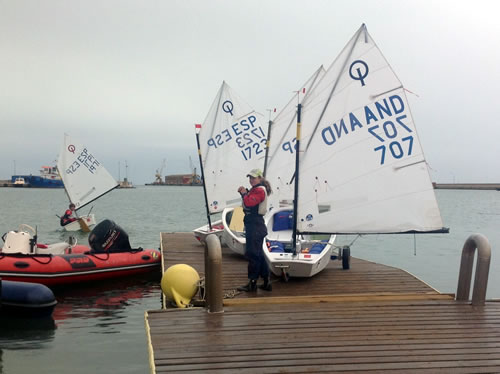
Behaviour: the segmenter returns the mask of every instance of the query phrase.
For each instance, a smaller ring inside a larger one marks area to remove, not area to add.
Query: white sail
[[[241,204],[241,197],[237,192],[238,187],[248,185],[248,180],[246,176],[251,169],[258,168],[263,169],[267,131],[262,114],[256,112],[231,89],[224,81],[215,98],[208,114],[199,131],[200,149],[204,172],[204,179],[210,214],[220,212],[225,208]]]
[[[117,182],[109,173],[88,148],[76,142],[65,133],[63,144],[59,156],[57,166],[70,201],[75,205],[77,210],[111,190],[118,186]]]
[[[440,230],[443,226],[427,166],[403,86],[367,31],[363,24],[331,66],[311,94],[304,98],[302,116],[302,138],[300,143],[299,194],[298,200],[297,227],[299,232],[320,233],[369,233],[422,232]]]
[[[275,208],[281,205],[291,205],[293,200],[294,192],[294,186],[293,179],[295,172],[296,127],[296,122],[297,104],[303,100],[310,93],[312,89],[321,79],[325,73],[325,69],[321,65],[314,73],[298,90],[297,94],[295,94],[287,104],[276,116],[272,122],[269,137],[269,147],[266,174],[266,178],[271,184],[273,192],[268,199],[269,209]]]

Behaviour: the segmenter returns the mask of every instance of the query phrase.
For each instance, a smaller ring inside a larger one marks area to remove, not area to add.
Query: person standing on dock
[[[77,220],[77,218],[73,216],[73,212],[74,213],[76,208],[75,205],[76,204],[71,203],[70,205],[69,203],[69,208],[65,211],[64,215],[60,218],[60,225],[63,226],[67,225],[68,224]]]
[[[238,191],[242,197],[243,203],[245,232],[246,242],[245,254],[248,260],[248,277],[249,281],[247,285],[238,287],[238,291],[253,292],[257,291],[257,281],[259,276],[263,278],[264,283],[258,287],[267,291],[272,291],[269,269],[263,251],[263,242],[266,235],[267,237],[267,229],[263,217],[267,210],[267,196],[271,194],[272,190],[269,182],[263,176],[261,169],[253,169],[247,176],[252,187],[250,190],[242,186],[238,187]]]

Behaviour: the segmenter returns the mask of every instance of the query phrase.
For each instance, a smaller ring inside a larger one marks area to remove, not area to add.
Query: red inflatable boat
[[[161,255],[159,251],[154,249],[140,249],[121,252],[93,253],[86,246],[75,246],[71,254],[58,255],[46,254],[0,254],[0,277],[5,280],[40,283],[49,286],[62,285],[90,281],[94,281],[124,276],[129,276],[154,271],[158,271],[161,264]]]
[[[56,286],[108,279],[112,278],[142,274],[151,272],[160,274],[161,254],[159,250],[153,249],[131,249],[127,234],[118,226],[111,221],[105,220],[95,227],[89,236],[90,247],[80,245],[70,246],[62,251],[58,249],[57,252],[43,253],[44,248],[31,239],[31,247],[35,249],[16,252],[10,245],[7,251],[7,243],[12,242],[7,239],[6,244],[0,254],[0,277],[4,280],[39,283],[49,286]],[[21,233],[16,232],[17,236]]]

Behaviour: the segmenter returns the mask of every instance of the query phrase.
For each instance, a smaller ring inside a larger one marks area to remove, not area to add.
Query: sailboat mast
[[[266,175],[267,167],[268,163],[268,159],[271,136],[271,127],[273,122],[271,120],[271,109],[269,109],[269,117],[267,133],[266,147],[265,151],[264,168],[263,172],[264,178]]]
[[[208,199],[207,194],[205,181],[204,170],[200,146],[199,136],[199,132],[201,129],[202,124],[195,124],[195,129],[197,145],[199,160],[201,172],[201,176],[203,184],[204,198],[205,199],[207,218],[210,232],[212,228],[209,209]]]
[[[301,104],[299,101],[297,108],[297,118],[296,141],[296,147],[295,170],[294,198],[293,203],[293,227],[292,238],[293,252],[296,256],[297,232],[297,219],[298,201],[299,179],[299,153],[300,149],[301,129]]]

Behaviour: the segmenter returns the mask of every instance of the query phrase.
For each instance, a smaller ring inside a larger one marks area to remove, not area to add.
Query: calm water
[[[58,301],[52,320],[35,323],[16,324],[11,321],[0,325],[0,372],[8,374],[49,372],[54,373],[149,373],[143,311],[161,308],[159,281],[130,279],[75,290],[56,293]],[[478,232],[487,236],[492,246],[492,260],[487,298],[500,298],[500,259],[496,258],[496,249],[500,241],[500,191],[453,191],[437,190],[437,195],[445,226],[452,228],[450,234],[428,235],[374,235],[357,238],[345,236],[338,238],[337,244],[348,244],[355,240],[351,250],[354,256],[405,269],[443,292],[455,292],[462,248],[465,240],[470,234]],[[202,188],[196,187],[183,187],[147,186],[129,190],[116,190],[96,201],[92,210],[98,221],[109,217],[128,232],[133,247],[158,248],[161,232],[188,231],[205,223]],[[0,235],[23,223],[38,227],[39,242],[53,242],[65,240],[68,234],[59,229],[57,215],[64,211],[68,203],[63,190],[20,189],[0,188]],[[76,236],[79,242],[87,243],[86,235],[81,234]]]

